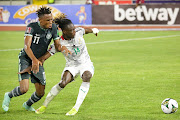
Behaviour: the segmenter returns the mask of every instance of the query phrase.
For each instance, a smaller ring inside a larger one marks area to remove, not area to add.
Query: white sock
[[[57,84],[56,85],[52,87],[51,91],[49,92],[43,104],[46,108],[48,105],[53,99],[57,94],[58,96],[58,94],[63,88],[62,89],[59,85],[59,83]]]
[[[80,85],[79,93],[77,98],[76,103],[74,107],[77,111],[78,111],[86,96],[89,90],[90,86],[90,82],[82,82],[81,87]]]

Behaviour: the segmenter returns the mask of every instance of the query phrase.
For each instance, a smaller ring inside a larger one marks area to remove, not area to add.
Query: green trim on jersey
[[[24,34],[24,36],[32,36],[34,35],[28,34]]]
[[[20,72],[21,64],[20,65],[20,60],[19,58],[18,68],[18,72]],[[19,83],[22,79],[20,74],[19,73],[18,75]],[[20,54],[19,56],[21,56],[21,51]]]
[[[41,29],[45,31],[45,29],[41,27],[40,22],[38,20],[38,25],[39,25]]]
[[[57,34],[59,37],[59,30],[57,28]]]

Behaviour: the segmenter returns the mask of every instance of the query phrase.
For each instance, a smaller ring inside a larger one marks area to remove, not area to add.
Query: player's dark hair
[[[67,25],[72,24],[72,21],[66,18],[66,15],[62,13],[63,14],[59,14],[54,20],[54,21],[58,26],[58,27],[62,29],[60,30],[64,30],[67,26]]]
[[[45,14],[51,14],[51,9],[49,7],[43,6],[39,8],[36,12],[36,13],[38,16],[39,17],[43,16]]]

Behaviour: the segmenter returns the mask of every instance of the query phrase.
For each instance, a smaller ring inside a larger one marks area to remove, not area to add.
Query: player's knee
[[[36,92],[39,97],[43,97],[45,93],[44,91],[38,92],[36,90]]]
[[[20,83],[20,91],[23,95],[24,94],[28,91],[29,87],[29,83],[28,79],[23,79],[25,80],[21,80]]]
[[[62,89],[63,88],[66,86],[66,81],[63,80],[59,85]]]
[[[84,72],[82,76],[83,82],[90,82],[90,80],[92,76],[92,75],[89,71],[85,71],[87,72]]]
[[[24,94],[28,91],[29,88],[27,87],[22,87],[24,88],[20,88],[21,93]]]
[[[38,96],[43,97],[45,93],[45,92],[43,92]]]

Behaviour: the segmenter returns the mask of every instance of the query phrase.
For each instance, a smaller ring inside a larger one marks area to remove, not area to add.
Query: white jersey
[[[75,32],[75,36],[74,38],[70,40],[65,40],[61,35],[60,42],[62,46],[66,46],[68,50],[72,52],[72,55],[69,54],[67,57],[63,52],[63,54],[66,60],[66,67],[73,66],[77,66],[84,63],[89,62],[91,62],[90,57],[88,53],[84,38],[83,37],[84,33],[85,35],[85,29],[80,27],[79,27],[75,29],[76,33]],[[49,50],[48,50],[51,55],[53,55],[57,52],[56,51],[54,44],[52,45],[51,46]]]

